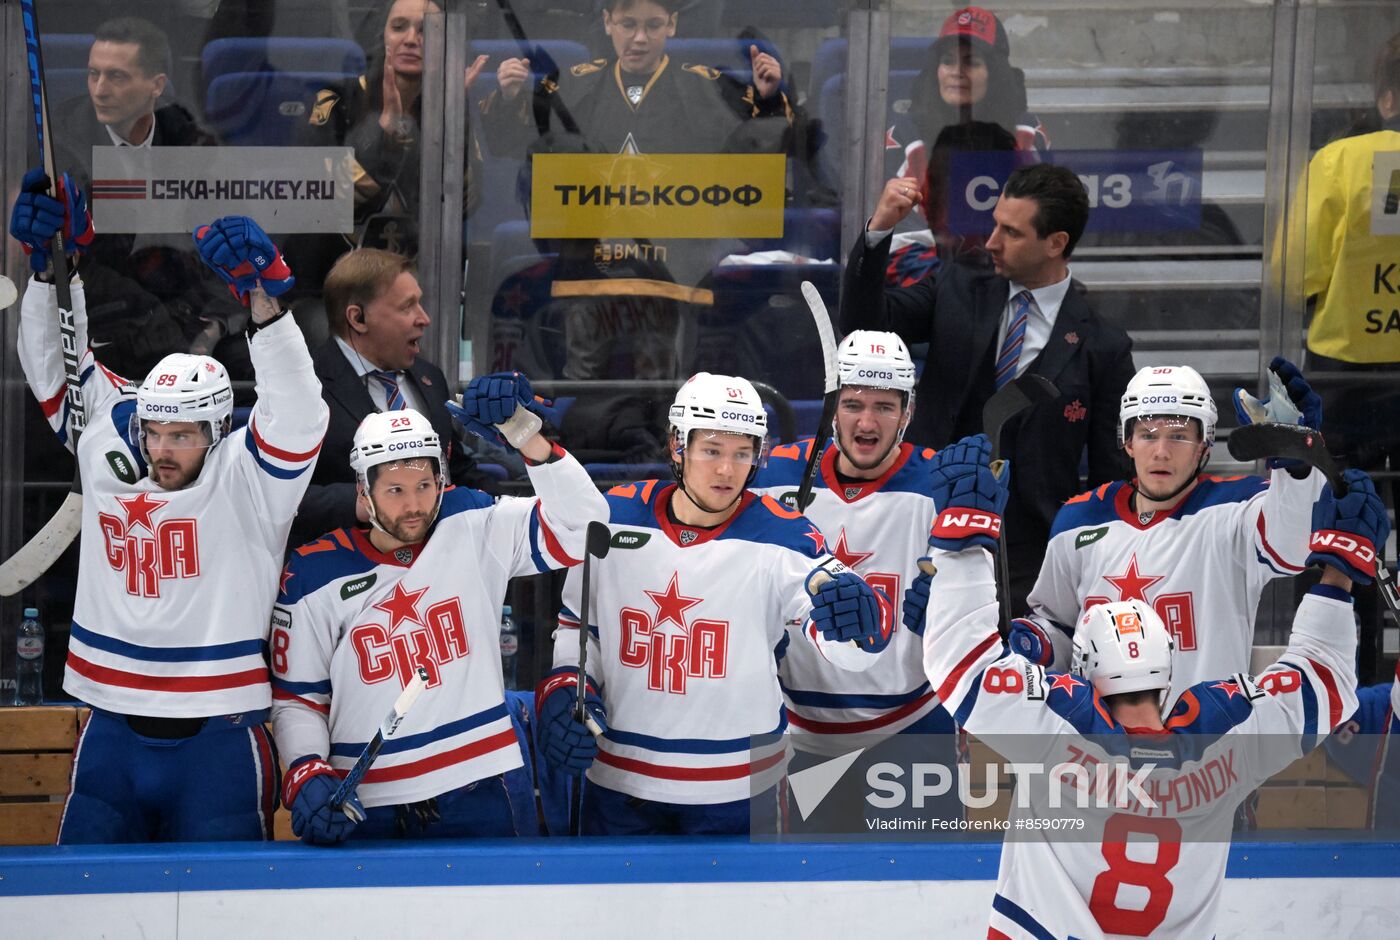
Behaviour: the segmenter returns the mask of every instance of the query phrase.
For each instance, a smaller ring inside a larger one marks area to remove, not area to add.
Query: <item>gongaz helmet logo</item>
[[[1135,611],[1130,610],[1116,613],[1114,617],[1115,626],[1120,637],[1132,634],[1142,634],[1140,619]]]

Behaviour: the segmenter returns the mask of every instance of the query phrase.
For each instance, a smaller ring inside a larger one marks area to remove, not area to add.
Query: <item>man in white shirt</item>
[[[431,319],[422,305],[423,294],[410,258],[378,249],[355,249],[341,256],[324,279],[323,296],[331,336],[313,351],[313,361],[331,414],[324,452],[297,515],[289,545],[296,546],[335,529],[369,521],[356,501],[355,478],[348,459],[356,429],[367,414],[410,408],[426,416],[442,442],[449,484],[481,488],[486,479],[476,469],[474,461],[457,440],[444,404],[453,392],[441,369],[420,355],[420,341]]]
[[[1030,371],[1054,382],[1060,395],[1024,412],[1005,426],[1001,454],[1024,468],[1013,476],[1005,542],[1009,553],[1013,609],[1020,609],[1039,569],[1051,524],[1062,502],[1085,489],[1078,469],[1087,448],[1089,486],[1115,478],[1123,472],[1116,440],[1117,403],[1134,371],[1127,333],[1100,320],[1071,281],[1069,259],[1088,219],[1088,196],[1073,171],[1040,163],[1013,171],[993,212],[995,227],[986,244],[989,268],[946,262],[927,278],[907,288],[885,288],[883,279],[893,228],[909,214],[919,197],[919,180],[899,177],[888,181],[864,233],[852,248],[843,282],[841,329],[893,330],[908,344],[929,343],[928,361],[915,392],[918,405],[906,436],[913,443],[941,448],[954,440],[983,431],[982,410],[986,400],[1007,382]]]

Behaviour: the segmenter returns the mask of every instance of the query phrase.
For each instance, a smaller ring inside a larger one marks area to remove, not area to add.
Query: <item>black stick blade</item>
[[[1334,491],[1339,494],[1345,490],[1339,468],[1328,450],[1321,432],[1304,426],[1284,424],[1254,424],[1243,426],[1232,431],[1227,441],[1228,450],[1233,458],[1240,461],[1252,461],[1271,458],[1294,459],[1318,469],[1332,482]]]
[[[606,557],[610,548],[611,531],[605,522],[598,521],[589,522],[586,532],[585,552],[589,555],[601,559]]]

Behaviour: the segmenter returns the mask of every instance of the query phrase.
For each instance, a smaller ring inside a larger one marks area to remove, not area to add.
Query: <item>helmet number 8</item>
[[[1127,649],[1129,657],[1135,659],[1140,657],[1138,643],[1135,641],[1131,641],[1127,643]]]

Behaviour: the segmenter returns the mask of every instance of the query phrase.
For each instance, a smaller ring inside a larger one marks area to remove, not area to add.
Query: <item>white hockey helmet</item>
[[[669,412],[669,423],[679,436],[678,446],[684,448],[694,430],[705,430],[754,436],[758,439],[758,447],[761,451],[767,439],[767,415],[760,397],[750,381],[741,377],[700,372],[694,375],[679,389]]]
[[[368,487],[368,472],[372,467],[397,461],[429,458],[436,462],[438,477],[442,477],[442,451],[439,437],[427,418],[412,408],[393,411],[373,413],[366,416],[355,432],[349,462],[360,481]]]
[[[378,519],[378,514],[370,488],[369,471],[374,467],[396,462],[429,459],[435,461],[438,496],[429,524],[435,521],[440,509],[446,481],[440,439],[427,418],[413,408],[368,414],[362,421],[354,436],[349,460],[368,504],[369,521],[377,529],[388,534]]]
[[[1133,600],[1096,605],[1082,615],[1074,635],[1071,668],[1073,674],[1087,680],[1102,696],[1159,689],[1159,708],[1164,707],[1171,683],[1174,644],[1169,630],[1153,609],[1141,600]]]
[[[217,360],[206,356],[184,353],[172,353],[160,360],[138,387],[134,414],[135,432],[139,437],[142,421],[207,423],[212,446],[217,444],[227,432],[233,408],[233,393],[227,372]],[[140,437],[142,448],[144,452],[144,438]]]
[[[1208,385],[1196,370],[1188,366],[1143,367],[1129,382],[1121,399],[1118,427],[1118,443],[1121,448],[1131,437],[1131,425],[1134,420],[1148,416],[1180,416],[1195,419],[1201,423],[1203,440],[1208,447],[1213,443],[1218,413]]]
[[[842,388],[849,385],[896,390],[908,394],[914,390],[916,379],[915,367],[906,346],[896,333],[882,331],[856,330],[847,335],[838,347],[837,360],[839,383]]]

